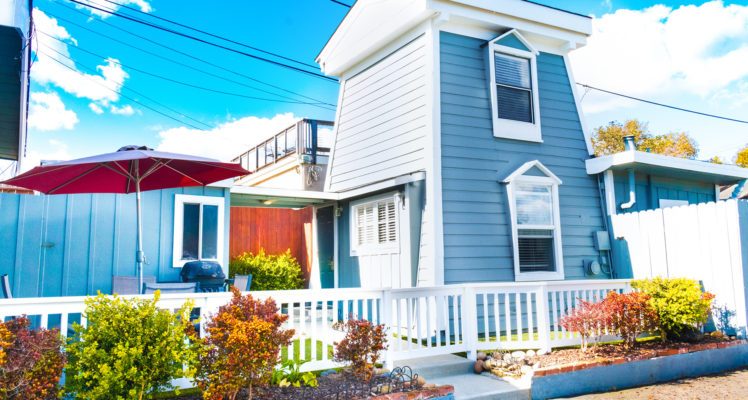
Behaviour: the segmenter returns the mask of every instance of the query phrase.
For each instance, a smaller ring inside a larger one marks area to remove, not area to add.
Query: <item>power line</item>
[[[111,88],[97,81],[90,79],[90,81],[122,97],[140,105],[150,110],[175,121],[181,124],[184,124],[198,130],[205,130],[203,129],[183,121],[167,114],[147,105],[123,94],[119,91]],[[177,113],[186,118],[196,121],[196,120],[151,99],[127,87],[127,89],[143,97],[148,99],[173,112]],[[40,50],[40,52],[64,67],[74,72],[79,73],[78,71],[52,56]],[[200,122],[201,124],[212,128],[210,125]],[[83,67],[90,70],[91,69],[79,63]]]
[[[177,80],[150,72],[121,63],[118,61],[99,54],[94,53],[74,44],[72,47],[91,55],[100,58],[141,73],[177,84],[202,90],[226,95],[250,99],[273,102],[279,102],[299,104],[305,104],[309,105],[314,103],[276,99],[272,99],[246,95],[238,93],[228,92],[201,86]],[[49,46],[44,46],[53,51],[59,55],[72,61],[76,61],[71,58]],[[68,43],[45,32],[38,31],[44,35],[68,45]]]
[[[642,102],[667,108],[685,112],[691,113],[708,117],[720,119],[744,124],[748,124],[748,121],[711,114],[697,111],[669,105],[652,101],[631,96],[595,87],[581,83],[577,82],[577,85],[594,90],[613,95],[633,100]]]
[[[102,0],[108,3],[116,5],[120,7],[134,11],[141,14],[167,22],[185,28],[238,45],[263,53],[270,55],[305,66],[317,69],[317,65],[312,64],[297,60],[271,52],[240,42],[225,37],[201,30],[179,22],[142,11],[136,8],[110,0]]]
[[[334,3],[341,5],[348,8],[350,8],[353,6],[344,3],[340,1],[336,0],[329,0],[332,1]]]
[[[189,65],[144,49],[74,22],[68,19],[47,11],[46,13],[51,16],[87,31],[160,59],[188,68],[207,75],[258,91],[287,99],[296,100],[291,97],[279,94],[266,90],[232,79]],[[213,63],[185,52],[181,51],[145,37],[134,33],[100,19],[97,19],[98,22],[109,26],[130,35],[141,39],[168,50],[203,63],[263,85],[319,103],[319,105],[311,104],[314,106],[330,110],[326,106],[335,107],[335,105],[274,85]],[[87,17],[89,16],[81,11],[61,3],[55,3]]]
[[[112,11],[76,0],[67,0],[73,3],[77,4],[125,19],[167,32],[202,43],[255,59],[261,61],[292,70],[328,81],[337,83],[337,79],[318,73],[306,70],[276,61],[225,46],[206,40],[145,21],[126,15]]]

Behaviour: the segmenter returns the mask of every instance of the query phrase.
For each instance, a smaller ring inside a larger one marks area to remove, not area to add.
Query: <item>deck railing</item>
[[[341,340],[344,333],[335,325],[351,318],[364,318],[387,325],[389,336],[389,347],[385,356],[385,363],[390,366],[396,361],[425,356],[464,352],[473,358],[478,350],[548,349],[581,343],[579,337],[567,331],[558,324],[559,319],[575,306],[578,300],[599,301],[610,291],[624,292],[630,290],[629,280],[583,280],[554,282],[470,284],[401,289],[335,289],[249,292],[257,299],[273,298],[283,314],[289,316],[285,328],[295,329],[294,342],[282,351],[282,357],[306,360],[303,370],[320,370],[336,366],[331,357],[334,342]],[[73,321],[86,326],[84,297],[49,297],[0,300],[0,318],[26,314],[34,318],[36,325],[47,328],[58,327],[66,336]],[[163,294],[159,301],[159,307],[176,310],[189,298],[199,310],[201,321],[205,321],[230,299],[231,293],[196,293],[192,294]]]
[[[321,130],[320,127],[332,127],[334,122],[303,119],[236,157],[233,162],[239,163],[250,172],[254,172],[266,166],[274,164],[280,160],[293,154],[300,156],[309,156],[309,163],[316,164],[319,156],[329,156],[332,130]]]

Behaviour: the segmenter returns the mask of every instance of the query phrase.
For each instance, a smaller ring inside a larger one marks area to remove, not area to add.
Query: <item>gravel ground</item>
[[[572,399],[595,400],[629,399],[684,400],[741,399],[748,399],[748,367],[742,369],[711,376],[684,379],[653,385],[619,391],[587,395],[572,398]]]

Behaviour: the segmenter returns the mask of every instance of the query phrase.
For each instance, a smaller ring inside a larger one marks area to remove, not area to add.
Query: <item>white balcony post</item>
[[[547,283],[542,283],[537,292],[537,302],[536,300],[537,308],[538,337],[540,344],[540,350],[545,351],[551,351],[551,345],[549,317],[548,301],[549,303]]]
[[[395,353],[394,345],[392,328],[393,324],[392,323],[393,319],[392,314],[392,297],[391,290],[385,288],[382,292],[382,304],[380,309],[382,322],[389,331],[388,338],[389,336],[388,345],[383,363],[385,368],[391,370],[394,368],[394,351]],[[400,340],[399,335],[397,340]]]
[[[478,332],[477,309],[475,290],[470,287],[465,287],[463,294],[463,304],[461,317],[463,329],[463,340],[466,346],[467,358],[471,360],[477,360]]]

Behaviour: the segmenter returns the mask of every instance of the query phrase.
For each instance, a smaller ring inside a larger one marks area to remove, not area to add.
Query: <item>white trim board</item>
[[[656,154],[638,151],[625,151],[620,153],[589,159],[585,161],[587,173],[591,175],[598,174],[615,167],[622,168],[633,168],[639,166],[646,166],[699,173],[713,176],[717,180],[721,179],[735,183],[734,181],[748,179],[748,169],[732,165],[723,165]]]

